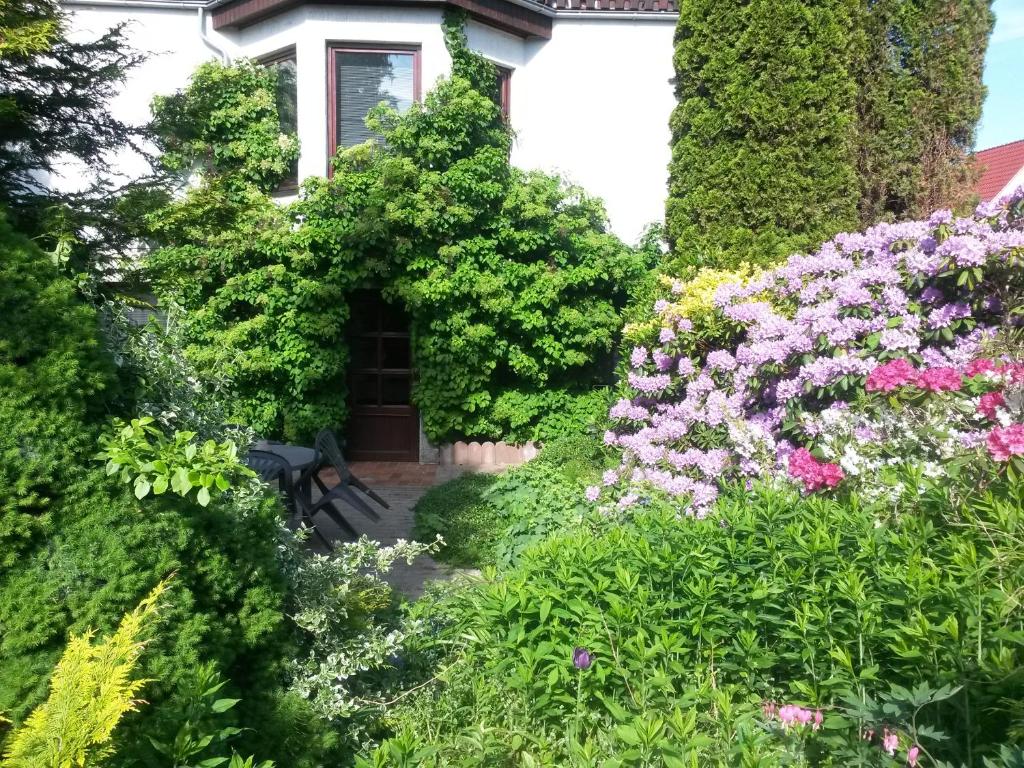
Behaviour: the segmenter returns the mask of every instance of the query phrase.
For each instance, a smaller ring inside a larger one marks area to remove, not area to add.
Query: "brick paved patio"
[[[349,465],[352,472],[388,502],[391,509],[377,508],[383,520],[376,522],[340,502],[336,506],[357,532],[386,545],[393,544],[398,538],[411,539],[414,520],[413,506],[431,486],[442,483],[452,475],[450,467],[442,469],[435,465],[391,462],[354,462]],[[396,589],[412,600],[421,596],[426,582],[439,579],[449,579],[465,571],[451,568],[425,555],[418,558],[409,566],[404,561],[397,563],[386,579]],[[319,514],[315,520],[321,532],[330,540],[346,541],[346,534],[325,515]],[[320,474],[326,485],[332,487],[338,482],[336,473],[331,469]],[[313,538],[310,545],[317,552],[327,551]]]

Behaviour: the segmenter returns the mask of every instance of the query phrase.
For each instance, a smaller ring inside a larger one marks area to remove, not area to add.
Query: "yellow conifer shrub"
[[[22,727],[12,735],[2,768],[87,768],[96,764],[111,753],[111,735],[123,715],[137,708],[139,700],[135,697],[148,680],[132,678],[136,665],[145,645],[145,632],[159,611],[159,600],[168,587],[165,580],[154,588],[131,613],[125,615],[114,633],[107,638],[94,643],[92,631],[72,637],[53,674],[48,699],[31,713]]]

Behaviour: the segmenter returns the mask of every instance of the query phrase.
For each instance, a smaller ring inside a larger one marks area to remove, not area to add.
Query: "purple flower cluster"
[[[612,406],[605,443],[622,449],[622,467],[600,487],[589,488],[588,497],[611,496],[627,508],[652,487],[688,503],[688,514],[704,517],[716,498],[720,481],[785,475],[786,456],[809,438],[793,426],[800,412],[821,410],[863,391],[865,378],[888,360],[907,359],[924,368],[961,368],[976,356],[987,326],[998,324],[999,302],[991,299],[1000,286],[996,271],[1024,258],[1024,229],[1019,212],[1023,190],[996,204],[981,205],[972,217],[956,218],[947,211],[935,213],[929,220],[880,224],[864,232],[840,234],[810,255],[796,254],[777,267],[744,281],[721,284],[715,293],[714,306],[739,341],[728,348],[707,348],[707,339],[697,339],[688,320],[674,315],[669,300],[661,299],[653,310],[660,323],[650,347],[638,346],[630,353],[629,395]],[[982,285],[961,279],[964,270],[982,270]]]

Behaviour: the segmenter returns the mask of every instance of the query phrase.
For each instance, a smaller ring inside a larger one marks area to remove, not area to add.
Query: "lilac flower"
[[[585,496],[588,501],[593,502],[597,501],[600,495],[601,491],[600,487],[596,486],[588,486],[585,491]]]
[[[619,475],[617,471],[612,469],[609,469],[604,472],[602,476],[602,483],[606,486],[612,486],[618,481]]]
[[[672,341],[676,338],[676,331],[669,327],[665,327],[660,330],[659,339],[660,343],[664,344],[668,343]]]
[[[639,368],[645,364],[648,359],[648,349],[641,347],[636,347],[632,350],[631,357],[631,364],[633,368]]]
[[[933,329],[938,329],[948,327],[953,321],[971,316],[971,312],[970,307],[966,303],[958,302],[939,307],[931,311],[928,316],[928,326]]]
[[[896,328],[890,328],[883,331],[880,336],[880,344],[882,348],[891,351],[905,350],[913,352],[919,349],[920,345],[920,340],[916,333],[909,333]]]
[[[707,356],[706,363],[708,369],[713,370],[728,371],[733,370],[736,366],[736,360],[730,353],[724,350],[717,350],[712,352]]]
[[[650,394],[662,392],[670,386],[672,382],[671,376],[667,374],[661,374],[649,376],[643,376],[632,373],[628,373],[628,379],[629,385],[638,391]]]
[[[666,371],[670,369],[674,360],[672,356],[666,354],[660,350],[655,349],[652,354],[655,366],[660,371]]]

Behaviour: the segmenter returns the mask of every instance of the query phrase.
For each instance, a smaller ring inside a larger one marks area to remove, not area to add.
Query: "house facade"
[[[120,118],[141,123],[148,119],[152,96],[182,88],[191,72],[204,60],[248,57],[278,66],[293,86],[294,122],[302,148],[295,180],[326,173],[334,149],[366,140],[363,117],[382,97],[401,109],[422,96],[452,66],[441,32],[445,7],[464,8],[469,18],[466,31],[470,46],[500,67],[504,108],[515,134],[511,160],[521,167],[557,172],[605,200],[613,231],[633,243],[648,223],[662,220],[670,154],[668,121],[674,102],[672,87],[672,38],[676,17],[674,0],[524,0],[377,0],[318,2],[290,0],[65,0],[73,35],[94,36],[119,23],[128,22],[127,39],[150,58],[135,72],[110,107]],[[126,158],[118,170],[128,175],[144,171],[141,158]]]
[[[278,69],[278,99],[284,127],[298,133],[301,153],[293,175],[279,192],[287,198],[307,176],[325,175],[336,149],[356,145],[370,137],[363,121],[368,110],[385,100],[400,110],[419,100],[451,67],[441,22],[447,7],[466,11],[468,44],[499,66],[502,106],[515,135],[511,160],[521,167],[556,172],[605,200],[612,229],[627,242],[634,242],[648,223],[662,220],[670,156],[669,116],[675,102],[671,85],[675,0],[551,0],[552,6],[536,0],[374,0],[319,2],[277,0],[65,0],[73,35],[92,38],[125,21],[130,45],[148,55],[111,104],[111,111],[125,121],[141,124],[149,120],[152,97],[182,88],[199,63],[248,57]],[[348,378],[350,416],[345,435],[350,458],[395,461],[501,463],[505,446],[432,446],[425,438],[411,395],[414,373],[408,321],[400,307],[386,305],[378,292],[358,297],[350,341],[352,356]],[[143,158],[126,154],[112,169],[129,177],[147,172]]]

